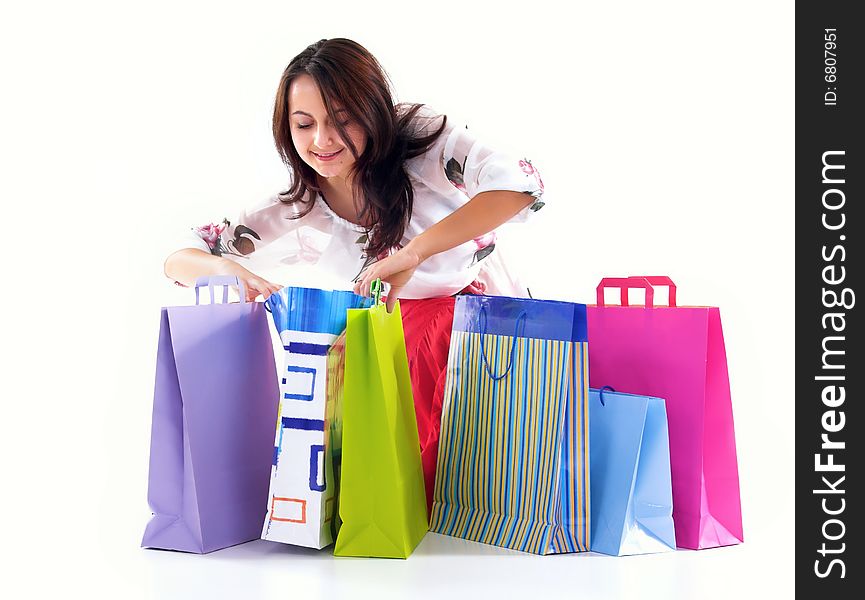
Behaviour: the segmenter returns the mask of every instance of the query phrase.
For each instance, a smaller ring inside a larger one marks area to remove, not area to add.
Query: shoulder
[[[316,195],[309,192],[305,194],[303,198],[293,202],[289,200],[287,192],[281,191],[263,199],[259,202],[245,207],[241,212],[236,222],[230,225],[243,225],[256,231],[270,231],[275,234],[285,228],[292,228],[317,210]]]
[[[262,204],[260,208],[279,212],[282,216],[290,218],[296,217],[305,212],[311,207],[315,207],[317,203],[318,194],[308,189],[300,199],[292,201],[288,191],[284,190],[274,195]]]
[[[406,118],[409,121],[403,125],[411,132],[412,137],[424,137],[433,134],[439,130],[447,119],[446,115],[425,104],[413,103],[401,103],[396,106],[397,117],[402,123]]]

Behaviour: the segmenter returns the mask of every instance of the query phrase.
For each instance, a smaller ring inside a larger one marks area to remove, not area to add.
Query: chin
[[[320,176],[325,178],[344,177],[348,174],[348,169],[337,166],[333,168],[317,169],[316,170]]]

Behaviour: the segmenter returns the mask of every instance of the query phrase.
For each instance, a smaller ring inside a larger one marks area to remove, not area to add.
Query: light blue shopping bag
[[[669,444],[665,401],[659,398],[615,392],[608,386],[599,390],[591,388],[589,396],[591,521],[592,527],[590,550],[618,556],[672,551],[676,549],[673,509]]]

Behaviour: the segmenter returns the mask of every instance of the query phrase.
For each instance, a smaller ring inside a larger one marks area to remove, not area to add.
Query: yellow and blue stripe
[[[459,331],[456,327],[452,334],[438,460],[431,531],[539,554],[586,551],[589,547],[588,400],[588,355],[586,342]],[[498,365],[497,377],[509,364],[513,343],[513,363],[508,373],[497,381],[483,365],[482,346],[490,365]]]

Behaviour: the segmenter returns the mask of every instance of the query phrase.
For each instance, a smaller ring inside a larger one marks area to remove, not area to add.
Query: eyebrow
[[[315,118],[310,114],[304,111],[297,110],[292,113],[292,115],[302,115],[307,116],[311,118]],[[348,111],[345,109],[339,109],[334,111],[335,114],[342,113]]]

